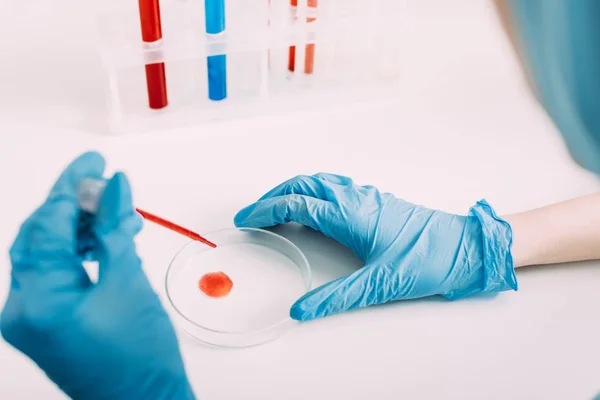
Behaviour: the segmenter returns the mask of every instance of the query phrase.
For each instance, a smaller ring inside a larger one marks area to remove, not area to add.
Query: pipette
[[[106,182],[102,180],[86,178],[81,181],[78,187],[78,195],[79,205],[82,210],[94,214],[96,213],[101,196],[106,186]],[[217,245],[204,238],[200,235],[188,229],[169,221],[143,210],[136,208],[136,210],[143,218],[187,237],[205,244],[214,249]]]

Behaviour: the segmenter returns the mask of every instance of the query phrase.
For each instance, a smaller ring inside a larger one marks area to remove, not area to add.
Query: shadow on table
[[[319,232],[296,224],[292,223],[267,229],[288,239],[298,246],[305,255],[310,263],[313,275],[313,288],[314,288],[341,277],[350,274],[363,267],[364,263],[355,256],[351,250]],[[387,308],[394,308],[411,307],[419,304],[436,303],[443,307],[451,307],[453,303],[464,302],[485,302],[492,301],[498,293],[485,293],[454,301],[450,301],[440,296],[433,296],[419,299],[396,301],[361,309],[356,309],[340,315],[333,315],[322,320],[330,322],[342,318],[344,314],[352,313],[371,312],[376,309],[380,311]],[[188,346],[217,350],[232,350],[204,344],[197,341],[188,335],[183,335],[182,339]]]
[[[305,254],[311,266],[314,275],[318,277],[313,284],[313,288],[333,280],[352,273],[364,266],[364,263],[355,256],[351,250],[340,244],[336,241],[314,230],[293,223],[268,229],[276,233],[285,237],[297,245]],[[478,301],[495,298],[495,293],[485,293],[472,296],[460,301]],[[405,300],[402,303],[411,303],[416,301],[423,302],[448,302],[442,296],[434,296],[423,299]]]
[[[286,238],[298,246],[307,258],[310,264],[313,275],[313,289],[328,282],[350,274],[361,268],[365,264],[355,256],[351,250],[319,232],[293,223],[292,223],[268,229]]]

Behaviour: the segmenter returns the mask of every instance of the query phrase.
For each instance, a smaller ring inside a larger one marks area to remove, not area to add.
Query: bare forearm
[[[512,252],[516,268],[529,265],[551,264],[565,262],[600,259],[600,193],[587,196],[529,211],[503,217],[511,225],[513,232],[513,245]]]

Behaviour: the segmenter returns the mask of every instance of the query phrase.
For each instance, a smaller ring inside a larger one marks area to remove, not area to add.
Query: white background
[[[327,171],[352,176],[359,184],[372,184],[409,200],[453,212],[462,213],[483,196],[503,215],[597,191],[597,180],[573,164],[557,132],[526,89],[516,63],[488,1],[413,1],[407,34],[403,94],[398,100],[214,124],[140,136],[105,136],[104,77],[92,42],[91,6],[87,0],[0,0],[0,245],[7,250],[22,220],[40,203],[56,176],[69,160],[84,150],[97,149],[105,155],[112,169],[126,170],[133,184],[137,204],[203,232],[231,226],[234,213],[289,176]],[[244,350],[207,349],[181,335],[182,348],[192,384],[200,399],[440,399],[585,399],[599,391],[600,327],[596,305],[600,304],[600,268],[597,262],[574,265],[530,268],[518,271],[520,290],[489,298],[450,302],[431,300],[391,304],[304,324],[272,344]],[[0,399],[60,399],[64,397],[33,363],[5,344],[0,344]],[[361,264],[337,245],[315,233],[291,227],[282,231],[306,252],[320,283],[353,271]],[[162,294],[163,276],[171,257],[186,240],[148,224],[139,237],[139,250],[153,284]],[[0,273],[0,296],[5,297],[9,282],[9,261],[4,250]]]

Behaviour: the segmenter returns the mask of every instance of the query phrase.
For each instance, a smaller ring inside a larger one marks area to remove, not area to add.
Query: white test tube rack
[[[356,100],[394,95],[400,91],[402,35],[405,7],[405,0],[319,0],[317,10],[309,10],[307,1],[298,0],[295,19],[291,18],[290,0],[226,0],[226,33],[216,38],[208,38],[204,33],[204,0],[162,0],[161,5],[163,39],[159,47],[144,48],[141,38],[139,16],[135,7],[101,16],[99,27],[99,46],[108,78],[110,132],[116,134],[147,131],[152,129],[177,127],[222,118],[227,119],[269,113],[279,113],[306,107],[321,107]],[[169,105],[160,111],[148,108],[143,65],[164,62],[166,67]],[[228,97],[220,102],[210,101],[207,95],[206,56],[227,54],[227,75]],[[314,72],[308,76],[303,71],[306,44],[315,44]],[[290,46],[296,46],[296,67],[293,74],[287,68]],[[306,23],[308,15],[317,16],[314,22]]]

